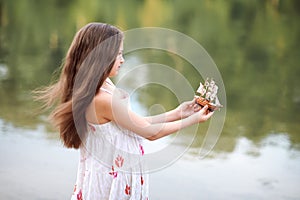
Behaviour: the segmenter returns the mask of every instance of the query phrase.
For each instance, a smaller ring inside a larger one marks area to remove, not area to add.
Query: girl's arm
[[[139,135],[150,140],[155,140],[168,135],[186,127],[198,123],[203,122],[207,120],[212,116],[212,112],[207,113],[207,107],[205,107],[198,112],[195,113],[186,118],[179,120],[170,122],[150,123],[146,118],[139,115],[132,111],[123,100],[117,99],[119,100],[113,99],[111,95],[106,95],[105,98],[101,98],[101,100],[95,102],[96,113],[101,113],[107,119],[115,122],[122,127],[129,130],[134,132]]]
[[[150,123],[153,123],[170,122],[185,118],[197,112],[202,108],[196,104],[195,103],[195,98],[194,100],[185,102],[181,104],[176,108],[170,111],[160,114],[152,116],[148,116],[144,118]]]

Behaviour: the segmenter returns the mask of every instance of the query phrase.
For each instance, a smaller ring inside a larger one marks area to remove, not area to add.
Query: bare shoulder
[[[111,110],[112,96],[111,94],[104,92],[100,92],[93,98],[95,99],[93,99],[96,112],[99,113],[96,111],[102,111],[103,113],[103,110]]]
[[[112,98],[111,94],[109,94],[105,92],[99,92],[94,98],[91,103],[88,107],[86,113],[86,117],[89,122],[96,123],[96,124],[100,123],[100,124],[108,122],[112,120],[111,115],[112,111],[111,110],[111,104]]]
[[[115,121],[116,113],[122,111],[126,112],[128,108],[127,104],[128,102],[128,98],[123,93],[118,91],[117,89],[113,94],[103,91],[98,92],[96,95],[89,106],[86,113],[88,121],[92,122],[96,121],[100,123],[104,123],[110,121]],[[114,113],[115,115],[112,114]]]

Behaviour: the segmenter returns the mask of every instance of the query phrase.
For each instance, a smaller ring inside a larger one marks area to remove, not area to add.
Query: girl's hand
[[[175,110],[178,114],[180,120],[181,119],[188,117],[197,112],[202,108],[197,104],[195,103],[195,99],[191,101],[184,102],[178,106]]]
[[[195,123],[199,123],[207,121],[213,114],[215,112],[211,112],[208,110],[208,106],[207,105],[203,107],[199,112],[195,113],[194,114],[190,116],[191,120]]]

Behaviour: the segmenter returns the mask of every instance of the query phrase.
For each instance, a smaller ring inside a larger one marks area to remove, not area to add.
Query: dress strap
[[[108,93],[112,95],[112,92],[104,88],[100,88],[100,90],[101,90]]]
[[[108,85],[113,86],[115,85],[111,82],[111,80],[110,79],[106,79],[105,81]]]

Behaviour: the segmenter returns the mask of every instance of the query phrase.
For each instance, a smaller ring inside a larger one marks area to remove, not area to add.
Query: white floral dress
[[[78,169],[77,180],[71,200],[148,200],[148,176],[143,173],[143,161],[144,149],[142,143],[143,138],[130,131],[117,126],[114,122],[109,122],[104,124],[88,124],[88,135],[85,141],[80,148],[80,160]]]

